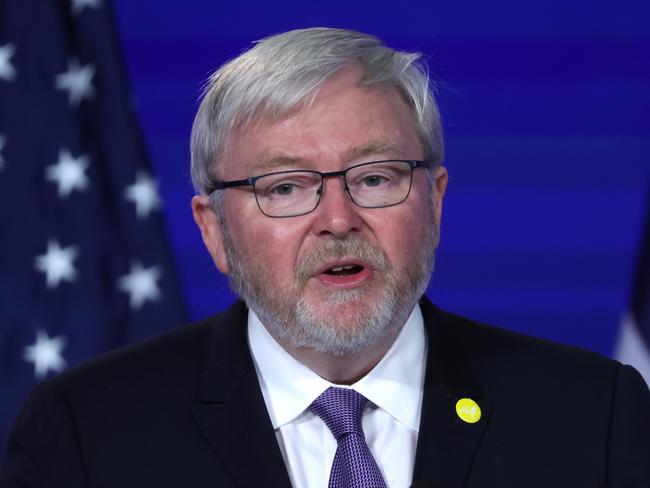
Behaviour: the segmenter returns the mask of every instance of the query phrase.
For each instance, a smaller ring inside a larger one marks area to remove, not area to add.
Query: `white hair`
[[[444,149],[440,116],[429,80],[427,68],[419,53],[407,53],[390,49],[374,36],[349,30],[326,28],[311,28],[291,31],[263,39],[252,48],[222,66],[208,78],[199,109],[194,121],[191,138],[191,174],[194,187],[198,193],[207,194],[216,177],[217,165],[232,130],[236,127],[244,127],[255,118],[262,117],[279,118],[301,104],[310,104],[324,83],[342,69],[351,65],[357,65],[363,70],[359,85],[367,88],[381,83],[395,88],[410,108],[417,132],[422,145],[425,158],[435,165],[443,161]]]

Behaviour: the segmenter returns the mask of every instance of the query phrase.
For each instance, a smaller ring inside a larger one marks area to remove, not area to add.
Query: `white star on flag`
[[[72,6],[72,13],[76,15],[82,12],[85,7],[98,8],[101,4],[101,0],[71,0]]]
[[[130,201],[134,202],[136,209],[136,214],[138,218],[146,218],[150,212],[160,208],[162,203],[158,193],[157,185],[156,181],[143,172],[139,172],[136,177],[136,182],[132,185],[127,187],[125,191],[125,198]]]
[[[56,240],[50,240],[48,243],[47,251],[44,255],[40,255],[35,258],[35,268],[46,275],[46,281],[48,288],[57,288],[61,281],[67,281],[71,282],[75,280],[77,276],[77,272],[72,261],[78,256],[78,249],[74,246],[70,246],[62,249]]]
[[[68,71],[56,75],[55,80],[55,88],[68,91],[70,106],[77,106],[83,98],[91,98],[94,93],[94,90],[91,82],[96,70],[92,64],[88,64],[82,67],[76,59],[71,59],[68,64]]]
[[[141,307],[147,300],[152,301],[157,301],[160,297],[161,293],[157,281],[161,275],[161,271],[159,266],[155,265],[145,269],[140,262],[133,262],[129,274],[120,277],[118,281],[118,288],[130,295],[130,307],[137,309]]]
[[[0,171],[4,168],[5,164],[5,161],[2,154],[2,150],[3,150],[6,144],[6,138],[4,135],[0,134]]]
[[[57,183],[58,187],[58,193],[61,198],[66,198],[74,190],[84,191],[88,186],[89,182],[85,172],[89,165],[89,157],[82,155],[75,159],[67,149],[61,149],[59,152],[59,158],[57,164],[46,167],[46,180]]]
[[[11,81],[15,78],[17,74],[16,70],[12,64],[11,65],[10,59],[15,52],[15,45],[11,43],[0,46],[0,79],[7,81]]]
[[[45,331],[37,330],[36,342],[32,345],[25,347],[23,356],[25,360],[34,364],[35,375],[37,379],[41,379],[45,377],[50,370],[57,372],[61,371],[66,367],[66,362],[61,353],[65,347],[65,340],[63,336],[59,336],[54,338],[50,338]]]

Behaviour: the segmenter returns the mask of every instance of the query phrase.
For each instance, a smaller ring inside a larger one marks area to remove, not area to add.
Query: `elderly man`
[[[31,396],[14,429],[1,482],[3,487],[140,487],[144,486],[239,487],[507,487],[641,487],[650,485],[650,393],[635,370],[593,354],[486,327],[436,309],[423,295],[433,268],[447,179],[439,114],[418,55],[393,51],[371,36],[337,29],[305,29],[268,38],[218,70],[210,79],[192,132],[192,176],[199,195],[192,200],[193,214],[216,266],[229,277],[233,290],[243,299],[221,315],[126,350],[115,352],[42,384]]]

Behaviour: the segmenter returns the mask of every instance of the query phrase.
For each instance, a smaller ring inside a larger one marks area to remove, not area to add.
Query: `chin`
[[[293,324],[285,329],[285,336],[294,346],[308,348],[332,355],[340,356],[358,352],[379,342],[392,332],[395,325],[394,315],[395,303],[389,296],[373,300],[359,289],[348,289],[330,293],[327,300],[319,300],[317,305],[303,299],[296,304]]]
[[[374,315],[385,313],[386,309],[384,296],[378,293],[369,293],[368,289],[355,288],[351,289],[336,290],[316,299],[301,299],[296,310],[300,310],[303,317],[308,316],[313,320],[318,320],[324,323],[341,324],[339,328],[348,329],[352,323],[372,321]]]

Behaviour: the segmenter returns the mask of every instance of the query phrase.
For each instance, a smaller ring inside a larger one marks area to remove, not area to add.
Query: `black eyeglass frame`
[[[413,171],[418,168],[424,168],[429,169],[433,167],[431,161],[421,160],[409,160],[392,159],[386,160],[372,161],[351,166],[343,170],[328,172],[321,172],[313,170],[290,170],[268,173],[240,180],[220,181],[214,181],[212,185],[208,190],[208,195],[212,195],[216,191],[247,186],[251,186],[259,209],[264,215],[270,218],[287,218],[296,217],[308,214],[314,211],[318,206],[322,197],[325,178],[342,176],[344,183],[344,189],[354,204],[362,208],[385,208],[401,204],[409,197],[412,186]],[[302,213],[283,216],[270,215],[264,212],[258,198],[255,186],[256,181],[266,176],[296,173],[307,173],[318,174],[321,178],[320,186],[317,191],[319,197],[312,209]],[[397,202],[388,205],[374,206],[365,206],[357,203],[349,190],[347,182],[346,175],[349,171],[361,167],[378,163],[389,163],[391,162],[408,163],[411,170],[410,174],[409,189],[403,199]]]

